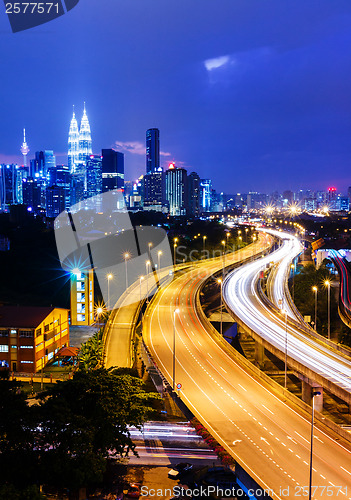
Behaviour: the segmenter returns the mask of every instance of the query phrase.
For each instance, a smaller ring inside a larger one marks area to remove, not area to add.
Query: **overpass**
[[[308,414],[301,415],[291,406],[278,397],[276,390],[264,382],[264,378],[256,371],[254,376],[250,367],[214,330],[202,312],[199,297],[201,287],[210,276],[221,270],[223,263],[218,259],[200,263],[193,269],[183,273],[166,286],[159,290],[146,311],[143,333],[146,344],[159,369],[170,385],[174,382],[182,384],[179,393],[181,399],[212,434],[263,488],[272,490],[270,495],[275,499],[287,498],[282,489],[289,492],[288,498],[303,495],[303,487],[308,486],[310,445],[310,418]],[[345,487],[351,488],[350,451],[317,424],[314,447],[313,485],[317,488],[316,498],[326,499],[331,497],[350,498],[350,494]],[[250,256],[251,250],[247,247],[240,255],[234,254],[232,260]],[[256,262],[238,268],[235,273]],[[262,234],[259,241],[262,247]],[[342,491],[338,486],[343,485]]]
[[[296,316],[295,312],[287,298],[281,291],[276,293],[276,300],[282,300],[282,309],[272,305],[259,289],[259,273],[272,262],[289,264],[300,252],[300,244],[296,238],[287,233],[279,233],[283,239],[283,244],[278,250],[258,261],[247,264],[232,272],[227,278],[224,284],[223,295],[228,309],[238,322],[262,347],[267,349],[283,361],[287,360],[288,366],[303,376],[304,383],[303,388],[304,401],[309,401],[311,386],[317,386],[326,389],[351,405],[351,358],[337,351],[318,339],[306,334],[310,333]],[[323,398],[322,394],[316,398],[316,407],[321,411]],[[281,266],[282,272],[279,280],[280,284],[284,281],[284,266]],[[269,234],[278,235],[275,231],[266,230]]]

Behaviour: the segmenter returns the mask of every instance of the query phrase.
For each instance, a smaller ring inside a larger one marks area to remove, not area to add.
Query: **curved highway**
[[[221,268],[221,262],[206,262],[183,274],[157,293],[147,310],[144,320],[144,339],[159,368],[172,386],[173,361],[175,353],[175,382],[182,384],[180,397],[198,418],[211,432],[214,436],[264,489],[271,489],[270,496],[276,500],[304,496],[302,488],[307,487],[309,478],[310,422],[272,394],[227,355],[219,343],[210,334],[211,326],[199,316],[195,303],[199,288],[207,277]],[[315,488],[314,498],[351,498],[351,452],[321,431],[315,430],[313,484]],[[257,268],[262,269],[263,258]],[[241,255],[249,254],[249,248]],[[173,353],[174,338],[176,347]],[[280,493],[284,487],[285,494]]]
[[[223,289],[224,299],[229,309],[233,311],[236,317],[257,335],[270,345],[275,347],[284,357],[286,347],[289,362],[295,362],[300,367],[304,367],[328,382],[344,391],[350,398],[351,388],[351,364],[346,358],[307,336],[297,327],[285,320],[285,315],[276,313],[263,303],[256,290],[255,284],[262,269],[273,260],[277,262],[286,259],[292,260],[299,252],[299,244],[294,236],[284,233],[283,244],[278,250],[258,261],[244,265],[230,274],[225,281]]]

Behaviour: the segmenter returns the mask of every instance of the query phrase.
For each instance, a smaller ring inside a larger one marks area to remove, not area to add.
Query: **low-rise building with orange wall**
[[[25,372],[34,373],[40,370],[51,360],[61,347],[69,345],[69,309],[46,307],[2,306],[0,309],[0,366],[7,367],[12,371],[17,372]]]

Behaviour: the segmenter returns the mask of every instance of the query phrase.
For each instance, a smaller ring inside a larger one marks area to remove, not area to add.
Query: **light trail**
[[[283,262],[288,265],[301,251],[300,243],[295,237],[287,233],[265,230],[269,234],[280,236],[283,242],[280,248],[271,254],[257,261],[245,265],[231,273],[224,282],[223,289],[224,300],[228,306],[237,316],[243,322],[258,335],[284,354],[287,343],[287,352],[289,357],[345,390],[351,393],[351,365],[343,356],[336,353],[314,340],[304,335],[298,328],[288,323],[285,329],[285,314],[279,315],[271,311],[261,300],[257,293],[255,284],[259,274],[270,262]],[[285,278],[285,270],[283,264],[278,272],[277,279],[281,286],[275,292],[283,301],[283,306],[287,307],[287,302],[283,295],[279,296],[283,291],[283,282]],[[293,312],[287,308],[290,317]]]

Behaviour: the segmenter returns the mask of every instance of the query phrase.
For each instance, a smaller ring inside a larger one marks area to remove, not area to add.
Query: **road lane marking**
[[[350,475],[351,475],[351,472],[350,472],[343,467],[341,466],[340,465],[341,469],[342,469],[347,473]]]
[[[262,405],[263,407],[272,414],[274,415],[274,413],[268,408],[263,404]]]
[[[294,431],[298,436],[307,442],[310,443],[309,440],[308,440],[299,434],[298,432]]]

